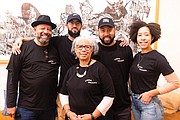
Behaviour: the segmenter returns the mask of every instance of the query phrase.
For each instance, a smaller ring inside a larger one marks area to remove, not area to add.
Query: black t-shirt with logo
[[[76,76],[77,72],[81,72],[76,70],[76,67],[79,65],[75,65],[71,67],[68,71],[66,75],[60,92],[65,95],[69,95],[69,99],[71,111],[73,111],[77,114],[79,115],[83,114],[92,113],[96,108],[101,101],[104,96],[115,97],[115,94],[112,80],[110,75],[108,71],[105,66],[101,63],[97,61],[95,63],[91,65],[87,68],[85,67],[81,67],[81,69],[87,70],[87,74],[84,77],[80,78]]]
[[[133,63],[130,70],[131,82],[131,88],[133,93],[140,94],[147,91],[154,89],[157,87],[157,82],[161,73],[165,76],[166,75],[170,74],[170,73],[174,72],[174,71],[169,64],[166,58],[161,54],[155,50],[152,51],[144,54],[139,53],[135,55]]]
[[[116,94],[112,107],[115,110],[121,110],[130,107],[131,103],[130,99],[130,95],[128,92],[128,87],[127,83],[129,78],[129,70],[133,60],[132,48],[131,50],[130,46],[126,46],[124,47],[120,46],[120,41],[118,41],[112,46],[104,46],[100,43],[98,43],[99,45],[99,53],[94,58],[104,64],[107,68],[111,76],[113,81]]]
[[[64,79],[64,77],[69,68],[78,63],[79,63],[78,59],[71,53],[72,41],[67,37],[69,36],[58,36],[50,38],[53,40],[51,41],[54,46],[55,46],[58,51],[60,58],[61,69],[60,70],[60,74],[59,89],[59,91],[61,87]]]
[[[54,108],[56,107],[57,89],[58,78],[59,60],[58,53],[55,47],[54,47],[50,44],[47,46],[38,46],[32,39],[31,41],[25,42],[23,44],[21,48],[21,54],[16,55],[12,54],[9,63],[7,67],[8,71],[7,92],[7,105],[8,107],[12,107],[16,106],[16,102],[18,86],[18,81],[19,83],[19,93],[18,106],[32,110],[44,110]]]

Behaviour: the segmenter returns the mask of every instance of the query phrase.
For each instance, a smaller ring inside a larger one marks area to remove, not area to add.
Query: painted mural
[[[57,24],[57,28],[54,31],[54,35],[67,35],[67,30],[65,26],[66,22],[66,19],[68,15],[75,12],[81,15],[83,22],[83,28],[81,34],[89,34],[93,36],[98,39],[96,34],[98,21],[103,17],[110,17],[114,20],[116,27],[116,35],[115,39],[119,40],[124,39],[128,40],[128,36],[129,26],[134,20],[154,21],[155,13],[155,0],[97,0],[76,0],[76,5],[73,0],[69,0],[63,1],[57,0],[53,0],[54,4],[47,0],[40,1],[30,0],[20,0],[17,6],[17,10],[12,10],[10,7],[5,10],[0,10],[1,13],[0,18],[0,56],[5,55],[10,55],[13,42],[17,39],[21,37],[30,37],[34,36],[31,25],[32,22],[37,19],[38,16],[42,14],[48,14],[52,19],[52,16],[57,16],[53,18],[56,19],[55,23]],[[11,0],[6,0],[11,2],[14,7],[17,1]],[[136,51],[137,46],[133,46],[133,51]],[[59,5],[56,8],[55,5]],[[46,10],[42,10],[43,7]],[[18,12],[20,14],[14,14]],[[1,9],[1,4],[0,7]]]

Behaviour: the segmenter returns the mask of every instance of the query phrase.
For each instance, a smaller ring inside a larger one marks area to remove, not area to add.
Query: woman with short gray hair
[[[97,54],[99,49],[96,40],[86,36],[80,36],[76,38],[75,38],[73,42],[71,50],[73,54],[75,54],[79,61],[79,64],[77,64],[71,67],[68,71],[63,82],[62,89],[61,87],[60,94],[60,100],[66,115],[66,119],[90,120],[106,120],[106,113],[112,105],[115,95],[112,79],[108,71],[104,65],[98,61],[92,59],[92,55]],[[108,115],[108,120],[109,120],[109,116]]]
[[[93,55],[96,55],[98,53],[99,49],[99,48],[98,44],[96,40],[89,36],[89,37],[84,36],[80,36],[78,37],[73,41],[71,51],[75,56],[75,52],[74,49],[78,41],[85,39],[87,39],[87,41],[91,43],[93,50]]]

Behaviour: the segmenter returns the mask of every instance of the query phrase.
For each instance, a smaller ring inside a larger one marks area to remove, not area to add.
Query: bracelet
[[[94,120],[95,120],[95,119],[92,113],[89,115],[91,115],[91,119]]]

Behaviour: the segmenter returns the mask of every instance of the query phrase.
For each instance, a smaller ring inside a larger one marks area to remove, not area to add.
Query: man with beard
[[[111,109],[113,112],[113,120],[131,120],[131,104],[130,95],[128,92],[128,86],[129,70],[133,60],[133,55],[130,46],[126,46],[124,47],[120,46],[120,41],[118,41],[114,40],[115,36],[115,26],[113,20],[110,18],[105,17],[100,20],[98,24],[98,34],[99,38],[101,41],[99,44],[99,52],[97,56],[95,56],[95,59],[99,61],[105,65],[108,69],[112,78],[114,85],[116,96],[115,98],[112,106]]]
[[[60,36],[52,37],[52,42],[57,49],[60,57],[60,62],[61,66],[60,73],[60,78],[59,82],[58,91],[60,90],[64,79],[64,77],[68,69],[72,66],[78,63],[78,61],[76,57],[71,53],[71,49],[73,40],[80,35],[80,33],[82,26],[82,21],[80,15],[77,14],[77,13],[73,13],[69,15],[67,19],[66,26],[68,30],[68,36]],[[64,111],[63,113],[62,107],[60,103],[59,97],[57,98],[58,112],[58,120],[64,120],[65,118]]]
[[[71,49],[73,40],[80,35],[80,33],[82,26],[82,21],[80,15],[76,14],[78,13],[72,13],[74,14],[70,14],[67,19],[66,26],[68,30],[68,36],[60,36],[52,37],[53,43],[54,45],[58,50],[60,57],[61,68],[60,75],[59,89],[60,89],[65,75],[68,69],[75,64],[79,62],[78,61],[76,57],[71,53]]]
[[[51,22],[50,17],[46,15],[40,15],[37,20],[31,24],[34,29],[35,34],[35,38],[33,40],[23,43],[21,49],[21,54],[16,55],[12,54],[9,63],[7,67],[8,72],[7,85],[7,113],[16,120],[54,120],[56,116],[56,108],[57,88],[58,80],[59,62],[58,51],[49,41],[52,35],[52,29],[56,28],[55,24]],[[19,103],[16,105],[17,98]],[[19,89],[19,98],[17,92]]]

